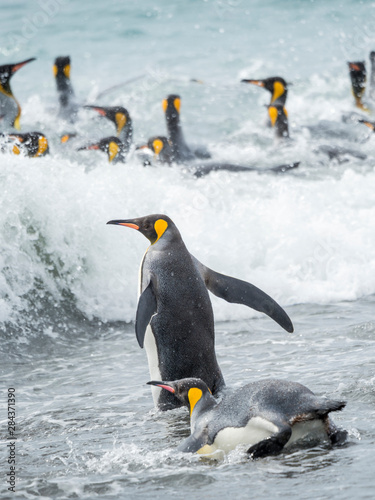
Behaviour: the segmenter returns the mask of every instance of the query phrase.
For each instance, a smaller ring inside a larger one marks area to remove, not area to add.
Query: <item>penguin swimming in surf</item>
[[[168,133],[168,139],[171,145],[173,153],[174,161],[180,163],[193,160],[197,158],[203,159],[207,159],[211,157],[210,153],[203,147],[193,149],[187,145],[182,130],[180,119],[181,97],[175,94],[171,94],[164,99],[162,103],[163,110],[165,114]]]
[[[296,168],[299,166],[300,162],[295,162],[288,164],[279,165],[274,167],[258,168],[256,167],[220,162],[209,161],[203,162],[196,161],[192,162],[185,166],[193,175],[199,178],[207,175],[212,172],[220,171],[239,172],[253,172],[255,171],[261,173],[283,173]],[[138,146],[137,149],[140,150],[146,148],[152,151],[157,161],[164,164],[171,164],[174,160],[172,148],[167,138],[162,136],[151,137],[146,145]],[[145,164],[150,165],[149,161]]]
[[[117,136],[122,143],[125,153],[128,152],[132,143],[133,131],[132,121],[128,111],[124,107],[120,106],[112,106],[104,107],[92,105],[85,105],[84,108],[93,110],[97,112],[102,116],[113,122],[116,128]]]
[[[109,163],[113,163],[113,164],[126,162],[126,156],[127,152],[122,142],[115,136],[104,138],[96,143],[91,144],[83,146],[77,149],[78,151],[87,150],[101,150],[107,154]]]
[[[158,380],[173,380],[189,377],[198,377],[205,381],[212,394],[217,394],[225,385],[223,376],[216,359],[215,348],[213,311],[207,289],[217,296],[229,302],[243,304],[266,314],[289,332],[293,332],[293,325],[287,314],[272,298],[256,287],[244,281],[218,273],[206,267],[189,253],[176,226],[170,218],[165,215],[154,214],[133,219],[119,220],[112,220],[107,223],[133,228],[143,234],[151,243],[142,260],[140,269],[139,296],[135,325],[136,335],[140,347],[144,346],[146,350],[151,378]],[[164,410],[175,408],[183,404],[170,393],[153,387],[153,397],[155,405]]]
[[[59,100],[60,107],[59,112],[59,116],[65,120],[74,123],[76,120],[79,107],[75,99],[73,87],[70,80],[71,62],[69,56],[61,56],[56,58],[53,67],[53,73],[55,78]]]
[[[179,445],[178,451],[210,455],[227,453],[240,445],[250,446],[247,451],[251,458],[256,459],[279,454],[285,446],[311,433],[319,431],[325,434],[332,444],[344,444],[348,432],[337,428],[329,418],[329,412],[342,410],[347,403],[316,396],[306,387],[298,383],[274,379],[262,380],[248,384],[223,396],[220,402],[213,397],[208,387],[202,380],[195,378],[187,378],[171,382],[155,381],[147,382],[154,387],[158,387],[173,395],[190,410],[191,435]]]
[[[366,71],[365,64],[362,60],[361,62],[348,62],[350,79],[351,79],[352,91],[355,101],[356,106],[360,109],[364,111],[369,111],[368,107],[363,103],[363,97],[365,92],[366,84]]]
[[[21,109],[20,105],[13,94],[10,85],[10,81],[12,77],[17,71],[30,62],[34,61],[36,58],[31,58],[19,63],[13,64],[8,64],[0,66],[0,126],[3,130],[7,130],[12,127],[20,131],[20,123]]]
[[[47,138],[45,135],[39,132],[33,132],[29,133],[16,133],[3,135],[1,136],[9,140],[10,139],[13,145],[11,149],[13,153],[17,155],[22,154],[26,156],[35,158],[38,157],[43,157],[49,153],[49,146]]]

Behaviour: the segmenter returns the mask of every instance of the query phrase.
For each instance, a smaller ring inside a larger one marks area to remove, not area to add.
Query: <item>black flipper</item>
[[[192,434],[186,439],[178,446],[177,450],[181,452],[191,453],[195,453],[205,445],[207,444],[207,438],[206,434],[203,432],[199,433]]]
[[[231,303],[236,303],[246,305],[251,308],[264,313],[274,320],[283,328],[290,333],[294,331],[293,325],[289,317],[283,309],[267,294],[255,286],[247,282],[228,276],[216,272],[201,264],[197,259],[192,257],[206,285],[207,289],[217,296]]]
[[[292,428],[288,424],[284,424],[277,433],[269,437],[250,447],[247,451],[250,455],[252,459],[256,459],[279,454],[289,440],[291,436],[292,432]]]
[[[146,329],[152,317],[157,311],[157,303],[155,295],[153,291],[152,283],[151,281],[141,295],[139,299],[137,308],[135,325],[136,337],[141,348],[143,348]]]

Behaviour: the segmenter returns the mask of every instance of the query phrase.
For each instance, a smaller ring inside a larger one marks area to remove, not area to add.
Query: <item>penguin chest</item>
[[[1,117],[0,123],[1,123],[7,126],[12,125],[18,113],[18,107],[16,102],[13,98],[6,95],[0,92],[0,119]]]
[[[198,451],[199,454],[215,454],[220,451],[227,453],[234,449],[240,445],[245,445],[250,446],[259,442],[269,437],[278,431],[278,427],[270,421],[258,416],[250,419],[245,427],[227,427],[219,431],[216,436],[212,445],[206,445],[199,450]]]

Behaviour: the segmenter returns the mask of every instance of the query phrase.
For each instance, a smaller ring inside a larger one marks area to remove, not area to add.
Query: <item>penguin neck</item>
[[[287,90],[285,90],[284,93],[275,99],[273,100],[272,96],[270,104],[274,105],[277,104],[275,105],[281,104],[279,105],[285,106],[286,101],[287,97]]]
[[[70,100],[74,97],[74,93],[72,85],[69,79],[68,79],[64,77],[58,77],[56,78],[57,90],[59,94],[59,101],[61,106],[64,107],[68,106]]]
[[[189,149],[185,141],[181,126],[179,121],[179,117],[172,119],[167,119],[168,139],[170,140],[175,158],[176,161],[180,160],[189,150]]]
[[[126,153],[128,152],[132,143],[133,130],[131,122],[127,123],[120,132],[118,136],[123,145],[123,152]]]
[[[190,424],[192,432],[193,432],[197,420],[200,416],[214,408],[218,404],[214,397],[208,392],[207,392],[202,395],[200,400],[196,403],[190,416]]]

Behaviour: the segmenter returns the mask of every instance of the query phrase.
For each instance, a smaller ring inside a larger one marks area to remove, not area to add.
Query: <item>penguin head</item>
[[[56,79],[64,79],[70,80],[70,74],[71,64],[70,57],[68,56],[61,56],[56,58],[53,67],[53,73]]]
[[[0,83],[1,87],[8,95],[13,96],[11,91],[9,82],[12,76],[21,68],[28,63],[34,61],[36,58],[31,58],[26,60],[19,63],[13,64],[4,65],[0,66]]]
[[[375,122],[371,122],[363,119],[358,120],[359,123],[362,123],[368,127],[373,132],[375,132]]]
[[[160,214],[153,214],[146,216],[133,219],[121,220],[112,220],[106,223],[109,224],[120,225],[132,228],[137,230],[145,236],[149,240],[152,245],[160,241],[165,243],[169,243],[176,237],[180,237],[179,231],[173,222],[168,216]]]
[[[288,89],[288,85],[286,81],[281,77],[271,77],[261,80],[243,79],[242,82],[249,83],[262,87],[269,91],[272,95],[271,99],[271,103],[275,102],[275,101],[281,97],[286,98]]]
[[[78,151],[85,150],[100,150],[107,153],[109,162],[110,163],[124,162],[125,160],[124,150],[122,142],[115,136],[105,138],[101,139],[98,143],[96,143],[78,148]]]
[[[114,123],[116,127],[117,136],[119,136],[124,127],[131,127],[131,119],[128,111],[124,107],[120,106],[103,107],[91,105],[85,105],[84,108],[92,109],[98,112],[101,116],[105,117]]]
[[[154,136],[148,139],[148,143],[140,146],[137,146],[137,150],[145,149],[146,148],[153,152],[156,160],[158,160],[163,163],[171,163],[173,160],[173,153],[171,145],[167,137],[163,136]]]
[[[178,94],[171,94],[164,99],[162,103],[163,110],[165,114],[167,122],[174,123],[178,123],[180,118],[181,98]]]
[[[151,381],[146,384],[159,387],[172,393],[186,406],[189,408],[190,415],[191,417],[195,408],[202,409],[206,407],[207,403],[211,404],[215,401],[207,385],[199,378],[186,378],[171,382],[167,382]]]
[[[15,140],[16,142],[14,145],[12,150],[14,154],[18,155],[23,151],[30,157],[39,157],[44,156],[49,153],[49,146],[48,141],[45,135],[39,132],[31,132],[33,133],[17,134],[9,134],[8,137]]]

